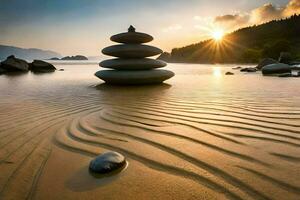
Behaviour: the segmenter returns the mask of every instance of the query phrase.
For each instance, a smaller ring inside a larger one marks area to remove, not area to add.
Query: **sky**
[[[151,44],[160,48],[166,51],[171,51],[172,48],[185,46],[211,37],[213,32],[217,30],[222,30],[227,33],[241,27],[259,24],[274,19],[287,17],[295,13],[300,13],[300,0],[186,0],[68,0],[0,0],[0,44],[28,48],[38,48],[55,51],[64,55],[75,55],[79,54],[89,56],[100,56],[103,48],[113,44],[109,39],[111,35],[127,31],[128,26],[133,24],[139,32],[145,32],[153,36],[155,40]]]

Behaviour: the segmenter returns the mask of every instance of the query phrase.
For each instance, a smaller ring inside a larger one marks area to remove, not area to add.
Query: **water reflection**
[[[222,71],[221,67],[212,67],[214,77],[217,77],[218,78],[222,76]]]

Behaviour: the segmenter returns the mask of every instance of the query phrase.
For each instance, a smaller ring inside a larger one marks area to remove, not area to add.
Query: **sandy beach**
[[[36,75],[31,73],[11,76],[0,76],[0,199],[130,199],[290,199],[300,199],[300,94],[294,87],[300,83],[298,78],[263,77],[260,73],[247,74],[232,70],[237,65],[201,65],[171,64],[167,67],[177,75],[162,85],[134,87],[119,87],[105,85],[92,74],[98,69],[97,64],[79,65],[62,65],[58,63],[54,65],[65,70],[49,74]],[[106,151],[116,151],[124,155],[129,163],[121,172],[108,176],[96,177],[89,173],[88,166],[91,159]],[[232,71],[236,74],[232,76],[223,75],[228,71]]]

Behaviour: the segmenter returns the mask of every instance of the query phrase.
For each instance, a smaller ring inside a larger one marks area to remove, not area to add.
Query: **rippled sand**
[[[77,66],[61,66],[67,71],[41,75],[32,75],[0,76],[0,199],[296,199],[300,197],[300,94],[297,90],[300,79],[290,78],[263,77],[259,74],[237,74],[233,76],[224,76],[225,71],[233,71],[230,66],[219,67],[191,65],[173,65],[169,68],[177,75],[166,84],[156,86],[134,87],[114,87],[104,85],[91,75],[97,70],[96,65]],[[109,150],[117,151],[126,156],[129,165],[120,174],[104,177],[93,177],[88,171],[89,161],[98,154]]]

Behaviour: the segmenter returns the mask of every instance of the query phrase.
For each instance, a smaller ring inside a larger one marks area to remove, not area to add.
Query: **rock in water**
[[[280,63],[276,63],[278,64],[274,64],[268,65],[263,67],[262,70],[263,75],[265,75],[280,74],[285,73],[291,73],[291,68],[292,70],[291,66],[290,66],[286,64]]]
[[[153,70],[156,68],[160,68],[166,66],[166,63],[158,59],[154,60],[155,59],[145,58],[153,56],[163,53],[161,49],[152,46],[146,45],[142,45],[142,43],[146,43],[152,41],[153,37],[147,34],[135,32],[135,28],[133,26],[129,26],[128,32],[115,35],[111,37],[111,40],[122,44],[110,46],[103,49],[102,53],[106,55],[117,57],[117,59],[111,59],[103,61],[99,64],[101,67],[115,69],[113,70],[104,70],[96,72],[95,75],[99,78],[110,84],[123,85],[133,85],[156,84],[161,83],[166,80],[174,76],[173,72],[166,70]]]
[[[280,54],[279,61],[280,63],[289,64],[292,62],[292,57],[290,53],[288,52],[281,52]]]
[[[256,72],[257,70],[257,68],[247,67],[249,68],[243,68],[239,71],[244,72],[250,72],[251,73],[252,72]]]
[[[52,72],[56,70],[56,68],[51,64],[47,62],[40,60],[34,60],[30,65],[30,70],[34,72],[42,72],[40,73],[47,72]]]
[[[96,76],[104,81],[109,84],[122,85],[142,85],[160,83],[174,76],[174,73],[170,71],[166,70],[149,70],[129,71],[108,70],[103,70],[96,72],[95,75]]]
[[[279,77],[293,77],[291,73],[284,73],[279,75],[277,76]]]
[[[99,65],[104,68],[109,68],[119,70],[144,70],[163,67],[167,65],[166,63],[160,60],[155,60],[147,58],[143,58],[141,59],[111,59],[100,62],[100,64]]]
[[[226,72],[225,75],[234,75],[234,73],[230,72]]]
[[[5,69],[1,68],[1,64],[0,67],[0,75],[5,73],[7,71]]]
[[[107,152],[98,156],[90,162],[89,168],[92,172],[104,174],[105,173],[109,173],[121,168],[125,166],[126,162],[126,160],[124,156],[116,152]]]
[[[259,70],[261,70],[264,66],[272,64],[279,63],[274,59],[270,58],[266,58],[264,59],[255,67]]]
[[[29,64],[24,60],[16,58],[13,55],[8,57],[7,58],[5,61],[1,62],[1,68],[2,68],[8,72],[21,72],[19,71],[27,72],[29,69]]]

